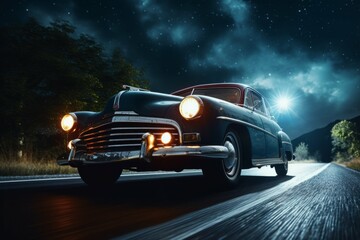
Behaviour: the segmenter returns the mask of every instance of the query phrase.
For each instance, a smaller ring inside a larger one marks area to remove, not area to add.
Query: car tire
[[[212,182],[216,185],[227,187],[232,187],[237,186],[240,180],[242,161],[242,147],[241,142],[236,132],[232,131],[228,131],[225,135],[223,145],[227,147],[230,151],[229,157],[213,163],[203,168],[203,174]]]
[[[78,167],[78,172],[81,178],[84,182],[90,186],[97,187],[109,186],[113,184],[117,181],[120,176],[122,172],[122,168],[120,168],[116,166],[110,165],[111,166],[105,165],[96,165],[94,166],[84,166]]]
[[[278,176],[286,176],[288,171],[288,162],[287,162],[284,164],[275,165],[275,170]]]
[[[286,163],[282,164],[275,165],[275,170],[277,175],[281,177],[284,176],[286,176],[288,171],[288,161],[285,155],[285,162]]]

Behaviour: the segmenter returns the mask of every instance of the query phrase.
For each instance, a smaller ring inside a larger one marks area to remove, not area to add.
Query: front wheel
[[[120,176],[122,172],[122,168],[116,167],[118,166],[108,165],[96,165],[92,166],[84,166],[78,167],[78,172],[81,178],[84,182],[90,186],[100,187],[103,186],[108,186],[113,184],[117,181]]]
[[[228,158],[222,160],[214,162],[203,168],[203,173],[207,178],[215,183],[215,184],[230,187],[236,186],[239,182],[240,178],[241,170],[242,159],[241,142],[236,132],[228,131],[224,138],[223,145],[229,150],[229,154]]]

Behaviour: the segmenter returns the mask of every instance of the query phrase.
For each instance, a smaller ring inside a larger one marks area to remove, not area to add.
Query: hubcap
[[[225,173],[230,177],[233,177],[236,173],[238,166],[238,155],[236,147],[234,141],[236,141],[229,136],[225,142],[224,145],[229,151],[229,155],[228,158],[224,159],[223,161]]]
[[[288,168],[288,162],[287,159],[284,165],[284,168],[287,172]]]

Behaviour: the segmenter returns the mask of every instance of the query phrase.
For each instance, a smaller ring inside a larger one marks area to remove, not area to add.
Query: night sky
[[[108,54],[115,48],[120,48],[128,60],[136,66],[143,69],[153,91],[170,92],[195,84],[219,82],[237,82],[249,84],[264,94],[272,105],[277,97],[286,95],[292,99],[292,110],[285,112],[273,111],[284,130],[293,138],[338,119],[350,118],[360,114],[360,1],[344,0],[330,0],[252,1],[236,0],[202,1],[176,0],[160,1],[148,0],[106,1],[72,0],[54,1],[0,1],[1,24],[6,25],[25,21],[31,16],[45,26],[57,19],[67,20],[77,28],[76,34],[87,34],[93,37],[104,46]]]

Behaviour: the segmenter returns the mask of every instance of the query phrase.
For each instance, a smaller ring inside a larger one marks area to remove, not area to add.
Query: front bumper
[[[153,137],[151,134],[147,133],[143,135],[142,140],[141,149],[136,151],[116,152],[111,152],[88,154],[83,151],[77,151],[77,148],[84,145],[80,139],[71,140],[71,150],[67,159],[61,158],[56,161],[60,165],[69,165],[74,166],[96,164],[103,164],[120,162],[142,160],[149,163],[155,160],[160,159],[184,158],[189,159],[201,158],[204,159],[226,159],[229,155],[229,150],[224,146],[219,145],[197,146],[183,146],[161,147],[159,148],[155,147],[152,141]]]

